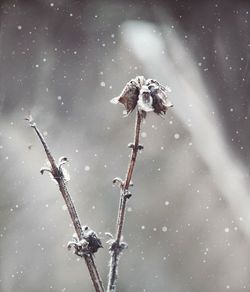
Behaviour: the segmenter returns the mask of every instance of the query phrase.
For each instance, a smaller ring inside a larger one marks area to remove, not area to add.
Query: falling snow
[[[34,273],[44,291],[77,291],[79,281],[61,282],[56,267],[58,260],[65,260],[69,266],[80,259],[66,253],[65,240],[61,242],[59,232],[69,239],[73,226],[68,221],[67,209],[45,176],[39,176],[39,168],[44,161],[40,146],[23,123],[24,116],[32,112],[55,157],[66,154],[73,156],[72,169],[74,180],[69,186],[83,220],[104,234],[106,228],[112,229],[119,200],[119,191],[111,186],[112,177],[126,171],[128,155],[124,144],[133,141],[133,114],[123,119],[117,119],[117,110],[109,108],[108,100],[117,94],[130,77],[143,74],[148,77],[159,78],[173,88],[170,98],[175,105],[164,119],[151,117],[141,125],[141,141],[145,148],[138,156],[133,177],[132,198],[128,201],[126,222],[123,235],[130,248],[123,253],[136,260],[119,280],[121,285],[127,277],[131,277],[127,289],[131,291],[215,291],[219,290],[248,291],[250,282],[247,277],[249,236],[248,220],[249,192],[249,122],[249,74],[250,66],[249,15],[250,7],[248,1],[217,1],[208,6],[196,1],[175,1],[163,3],[161,7],[148,2],[141,6],[135,2],[130,5],[120,1],[114,15],[114,5],[93,1],[90,6],[81,1],[66,5],[63,1],[48,2],[41,6],[37,1],[31,1],[29,9],[22,2],[6,0],[2,7],[1,23],[2,31],[1,61],[2,74],[0,148],[2,160],[2,226],[0,230],[3,271],[0,281],[2,289],[13,287],[28,289],[21,277]],[[25,261],[30,255],[29,245],[34,248],[33,272]],[[155,11],[154,23],[146,22],[148,11]],[[50,275],[48,282],[40,281],[45,274]],[[172,281],[166,281],[166,276],[177,275]],[[170,19],[164,11],[175,11]],[[39,261],[41,257],[45,262],[44,268]],[[219,266],[223,273],[223,277],[217,272]],[[81,176],[82,169],[86,172]]]
[[[165,226],[163,226],[162,229],[163,232],[165,232],[169,229]]]
[[[179,133],[175,133],[174,136],[174,137],[176,140],[180,138],[180,134]]]
[[[84,168],[84,169],[86,172],[90,171],[90,166],[86,165]]]

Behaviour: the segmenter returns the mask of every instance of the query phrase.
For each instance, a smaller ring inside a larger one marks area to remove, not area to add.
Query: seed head
[[[145,118],[147,112],[152,112],[152,111],[161,116],[165,115],[168,108],[173,106],[169,100],[168,95],[171,91],[166,85],[165,87],[155,80],[151,79],[146,79],[142,76],[138,76],[128,82],[124,88],[119,96],[112,99],[111,102],[115,104],[120,103],[124,105],[127,115],[131,113],[135,109],[136,105],[141,113],[143,118]]]

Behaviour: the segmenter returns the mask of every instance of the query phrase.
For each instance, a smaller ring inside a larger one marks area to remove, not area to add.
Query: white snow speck
[[[147,133],[146,132],[142,132],[141,135],[142,138],[146,138],[147,137]]]
[[[105,85],[106,85],[104,81],[103,80],[100,84],[101,87],[105,87]]]
[[[39,64],[36,64],[35,67],[38,68],[39,68]]]
[[[128,207],[127,210],[128,212],[132,212],[132,207]]]
[[[180,138],[180,134],[179,133],[175,133],[174,136],[175,139],[179,139]]]
[[[50,3],[50,6],[53,7],[54,7],[54,3]]]
[[[163,226],[162,229],[163,232],[165,232],[169,229],[165,226]]]
[[[65,211],[67,210],[67,206],[65,204],[62,206],[62,210]]]
[[[141,229],[144,230],[145,228],[144,224],[143,226],[142,224]]]
[[[170,204],[169,201],[165,201],[164,205],[165,204],[167,206]]]
[[[19,25],[17,26],[18,30],[21,30],[23,28],[21,27],[23,26]]]
[[[62,96],[58,96],[57,98],[58,100],[62,100]]]
[[[224,230],[227,234],[230,230],[227,226]]]
[[[85,171],[89,171],[90,170],[90,166],[86,165],[84,168]]]

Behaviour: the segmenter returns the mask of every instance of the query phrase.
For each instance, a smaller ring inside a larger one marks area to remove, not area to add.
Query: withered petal
[[[172,106],[172,104],[168,99],[167,95],[170,91],[170,89],[161,85],[160,83],[155,80],[151,79],[147,79],[146,83],[151,92],[151,95],[153,99],[153,103],[152,105],[156,114],[162,115],[166,114],[167,109]]]
[[[132,81],[128,82],[124,88],[119,96],[112,99],[111,102],[116,104],[117,103],[119,102],[124,105],[127,113],[128,114],[133,111],[137,104],[139,92],[139,89],[135,81],[131,80]]]
[[[163,100],[156,94],[152,94],[153,102],[152,107],[153,105],[154,111],[155,113],[161,115],[166,114],[167,108],[167,106],[165,105]]]
[[[138,88],[142,88],[142,86],[144,86],[146,82],[145,77],[143,76],[136,76],[135,78],[130,81],[132,81],[136,82],[136,83],[138,87]]]

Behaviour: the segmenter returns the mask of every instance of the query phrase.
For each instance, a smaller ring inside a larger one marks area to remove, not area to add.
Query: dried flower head
[[[168,95],[171,91],[167,86],[165,87],[163,86],[155,80],[151,79],[146,79],[142,76],[138,76],[128,82],[124,88],[119,96],[112,99],[111,102],[115,104],[120,103],[124,105],[126,110],[127,115],[131,113],[135,108],[137,104],[139,110],[144,118],[146,117],[146,113],[152,111],[159,115],[163,116],[166,112],[168,108],[173,106],[171,102],[168,99]]]

